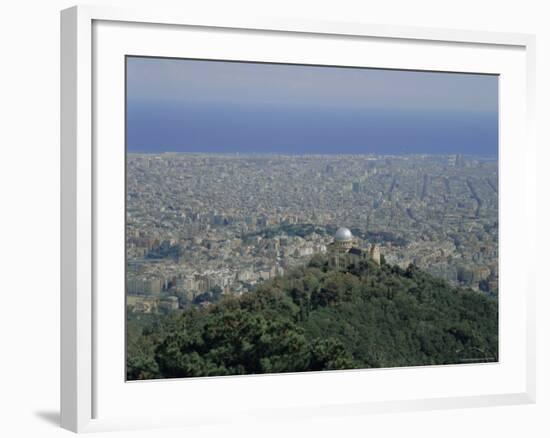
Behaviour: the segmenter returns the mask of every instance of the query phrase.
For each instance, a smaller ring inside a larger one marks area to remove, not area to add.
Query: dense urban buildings
[[[373,253],[384,262],[406,267],[412,263],[436,277],[492,295],[498,293],[498,161],[478,157],[457,155],[304,155],[184,153],[141,154],[129,153],[127,157],[127,211],[126,216],[127,304],[134,312],[157,313],[171,312],[191,306],[207,306],[225,294],[239,295],[251,292],[258,283],[283,274],[292,267],[306,264],[315,254],[329,252],[338,227],[351,229],[355,247]]]

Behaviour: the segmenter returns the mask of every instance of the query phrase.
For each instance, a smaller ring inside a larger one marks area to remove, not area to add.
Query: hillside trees
[[[253,291],[239,298],[221,298],[219,302],[203,308],[191,307],[183,312],[165,316],[128,314],[127,374],[129,379],[139,379],[289,372],[375,367],[386,367],[457,363],[498,360],[498,300],[475,291],[455,288],[413,266],[406,269],[364,261],[343,271],[329,269],[323,258],[315,257],[309,266],[295,269],[284,276],[264,282]]]

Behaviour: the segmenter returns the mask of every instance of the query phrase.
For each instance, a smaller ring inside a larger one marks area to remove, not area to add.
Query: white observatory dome
[[[344,242],[348,242],[353,240],[353,236],[351,232],[348,228],[342,227],[336,231],[336,232],[334,236],[335,241]]]

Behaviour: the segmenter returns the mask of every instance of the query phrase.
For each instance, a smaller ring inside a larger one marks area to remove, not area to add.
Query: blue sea
[[[285,107],[272,105],[206,104],[159,104],[131,101],[127,105],[127,147],[129,152],[156,153],[170,151],[187,152],[235,153],[326,154],[459,154],[498,157],[498,114],[494,112],[399,110],[298,106]]]

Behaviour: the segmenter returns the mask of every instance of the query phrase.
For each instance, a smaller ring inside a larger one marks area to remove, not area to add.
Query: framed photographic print
[[[284,20],[246,20],[227,22],[217,18],[77,6],[62,12],[62,426],[75,431],[199,424],[249,418],[282,418],[534,402],[534,277],[526,255],[535,244],[534,189],[535,148],[531,134],[534,44],[533,36],[478,32]]]

